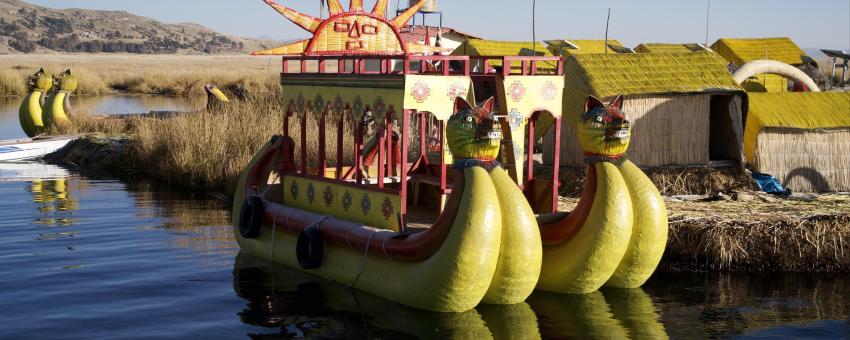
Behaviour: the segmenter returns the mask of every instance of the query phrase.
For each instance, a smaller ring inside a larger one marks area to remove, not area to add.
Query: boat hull
[[[59,150],[78,138],[78,136],[63,136],[57,137],[0,141],[0,162],[19,162],[37,159],[41,158],[49,154]]]
[[[313,274],[319,277],[359,289],[380,297],[420,309],[442,312],[463,312],[473,308],[481,302],[490,287],[496,273],[502,236],[502,218],[498,200],[480,199],[498,197],[488,171],[480,167],[471,167],[458,172],[462,190],[455,190],[449,200],[457,203],[456,214],[451,219],[445,236],[433,251],[421,246],[422,252],[431,253],[426,256],[411,255],[404,259],[393,258],[398,243],[408,242],[414,244],[429,233],[436,233],[443,228],[436,226],[430,230],[408,236],[403,240],[394,239],[398,234],[388,230],[378,229],[286,206],[264,198],[265,212],[259,238],[244,238],[238,227],[246,196],[252,196],[252,174],[262,173],[253,168],[270,163],[267,144],[266,150],[259,153],[242,176],[237,192],[233,211],[234,232],[243,252]],[[324,240],[324,252],[318,269],[303,269],[299,263],[296,251],[297,232],[311,226],[318,227]],[[368,235],[366,242],[356,241],[355,237]],[[383,245],[390,250],[381,251]]]

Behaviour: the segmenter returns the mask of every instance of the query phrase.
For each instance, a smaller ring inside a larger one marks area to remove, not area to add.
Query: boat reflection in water
[[[453,339],[480,339],[497,338],[540,339],[537,317],[528,304],[480,306],[464,313],[435,313],[411,308],[333,283],[326,282],[295,270],[241,253],[235,259],[234,278],[234,289],[238,296],[248,301],[245,308],[239,315],[243,322],[252,325],[276,329],[277,333],[263,334],[248,334],[252,337],[275,336],[304,336],[310,338],[335,338],[339,337],[360,338],[388,338],[407,337]]]
[[[80,189],[79,184],[70,180],[71,174],[65,169],[59,166],[40,163],[0,163],[0,180],[10,181],[11,180],[28,182],[24,189],[31,195],[31,199],[39,216],[33,222],[44,227],[71,226],[75,224],[75,215],[79,208],[79,203],[74,192]]]
[[[661,321],[661,317],[649,296],[640,288],[634,289],[607,289],[584,295],[559,294],[537,291],[529,298],[528,302],[541,320],[541,332],[544,338],[556,338],[573,337],[607,339],[647,338],[652,339],[669,338]]]

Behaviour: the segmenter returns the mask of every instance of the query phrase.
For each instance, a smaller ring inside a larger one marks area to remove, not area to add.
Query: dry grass
[[[22,76],[17,72],[13,70],[4,70],[0,72],[0,94],[7,94],[22,95],[26,92],[25,81],[26,78]]]
[[[133,123],[129,153],[137,164],[144,164],[143,170],[169,183],[195,188],[205,188],[210,190],[232,192],[239,175],[259,148],[275,134],[280,133],[281,110],[276,97],[268,97],[247,102],[233,104],[224,108],[221,112],[211,113],[205,112],[186,114],[163,120],[155,119],[138,119]]]
[[[203,93],[203,84],[214,83],[224,88],[237,84],[243,85],[252,93],[277,93],[279,81],[277,74],[280,68],[278,58],[264,58],[245,56],[188,56],[166,55],[90,54],[45,54],[43,55],[5,55],[0,57],[0,88],[2,95],[20,96],[25,94],[23,79],[43,66],[48,72],[60,72],[70,67],[77,74],[79,81],[78,95],[97,95],[115,92],[123,92],[137,94],[194,95]]]
[[[743,173],[736,168],[711,168],[707,167],[691,168],[660,167],[644,170],[649,178],[664,196],[685,195],[712,195],[737,190],[757,190],[756,184],[749,175]],[[576,198],[581,196],[582,192],[586,169],[582,167],[562,167],[559,173],[560,188],[559,194],[565,197]],[[551,179],[551,167],[540,166],[535,169],[535,177],[547,180]]]

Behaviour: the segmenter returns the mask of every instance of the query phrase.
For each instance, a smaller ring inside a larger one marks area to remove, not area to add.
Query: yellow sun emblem
[[[442,48],[415,43],[405,43],[401,38],[399,28],[405,26],[413,16],[427,1],[423,0],[389,21],[385,15],[388,0],[378,0],[371,13],[363,10],[363,0],[351,0],[348,12],[344,12],[340,0],[327,0],[329,18],[324,20],[302,13],[278,4],[271,0],[263,0],[269,5],[289,20],[313,34],[312,38],[300,41],[269,50],[253,52],[252,55],[333,55],[356,54],[384,54],[388,55],[419,54],[427,52],[440,52]]]

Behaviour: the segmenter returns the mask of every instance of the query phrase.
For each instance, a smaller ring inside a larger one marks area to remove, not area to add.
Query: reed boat
[[[0,141],[0,162],[18,162],[38,159],[57,151],[80,137],[72,134],[67,136],[54,136],[31,138],[11,140]]]
[[[236,191],[233,212],[234,232],[243,252],[279,263],[416,308],[442,312],[465,312],[480,304],[514,304],[524,301],[536,287],[541,265],[541,240],[533,208],[522,189],[525,125],[539,111],[552,112],[550,121],[558,123],[563,85],[562,60],[558,57],[484,57],[425,55],[443,51],[439,47],[402,41],[399,31],[426,2],[421,1],[391,20],[383,15],[387,0],[378,0],[374,12],[363,11],[361,2],[354,2],[346,13],[336,1],[328,1],[329,19],[316,18],[268,0],[269,6],[314,35],[310,39],[253,54],[283,56],[281,79],[284,113],[282,133],[264,146],[243,173]],[[329,145],[328,128],[335,129],[336,147]],[[491,72],[496,64],[504,66],[501,72]]]
[[[637,288],[644,284],[654,272],[660,261],[666,247],[668,230],[667,211],[662,197],[653,183],[626,155],[631,136],[631,125],[624,114],[623,97],[619,96],[608,106],[592,96],[587,99],[583,116],[576,120],[576,128],[587,166],[583,193],[575,209],[568,213],[540,214],[538,220],[543,240],[543,263],[538,288],[556,293],[586,294],[594,292],[602,286],[621,288]]]

